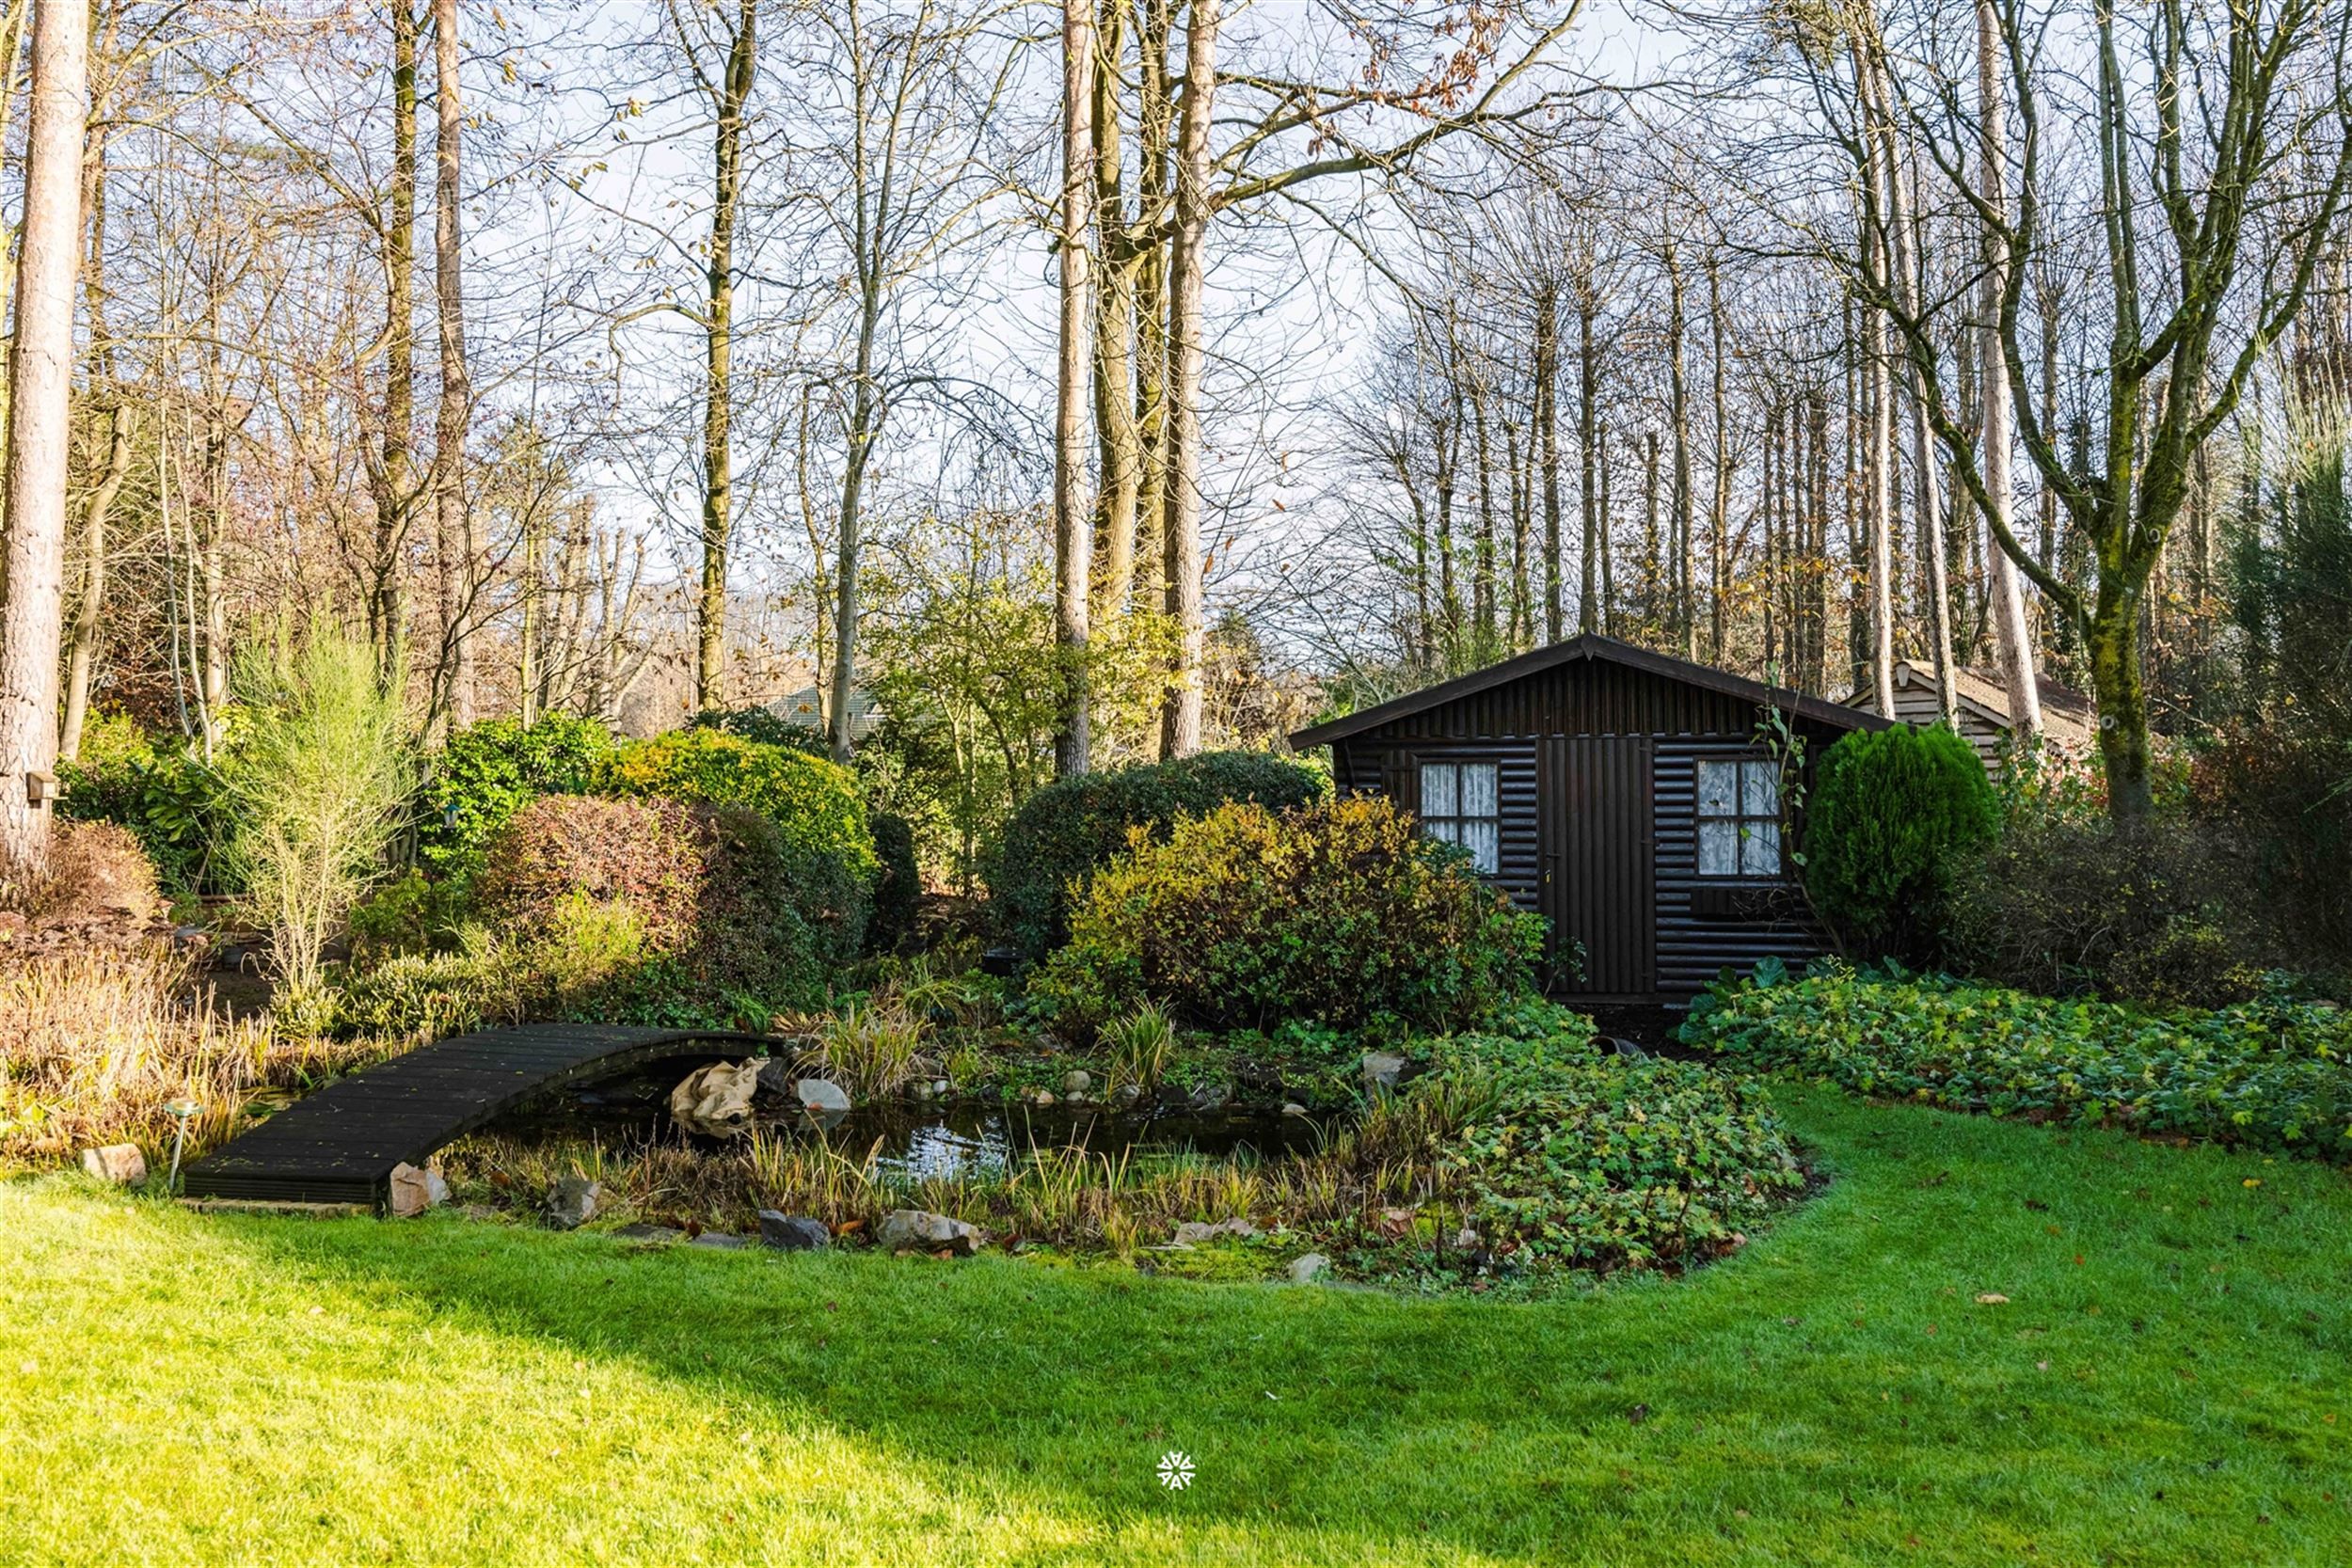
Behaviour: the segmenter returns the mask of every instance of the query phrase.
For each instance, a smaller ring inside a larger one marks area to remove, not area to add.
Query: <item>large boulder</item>
[[[798,1080],[795,1089],[796,1097],[803,1107],[813,1114],[823,1115],[847,1112],[852,1108],[851,1097],[841,1086],[828,1080],[812,1077],[804,1077]]]
[[[1377,1092],[1394,1091],[1409,1065],[1407,1058],[1401,1054],[1382,1052],[1366,1052],[1361,1058],[1362,1076],[1368,1089]]]
[[[759,1086],[760,1062],[753,1060],[739,1064],[716,1063],[698,1069],[674,1089],[669,1105],[673,1118],[690,1131],[715,1136],[730,1135],[748,1130],[753,1120],[753,1101]]]
[[[975,1227],[950,1217],[923,1211],[895,1210],[884,1217],[876,1232],[877,1244],[886,1251],[947,1251],[959,1256],[969,1256],[985,1243],[984,1233]]]

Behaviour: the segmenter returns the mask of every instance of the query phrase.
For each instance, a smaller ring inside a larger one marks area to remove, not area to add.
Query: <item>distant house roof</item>
[[[1871,714],[1779,687],[1772,687],[1726,671],[1655,652],[1596,633],[1586,633],[1292,734],[1289,740],[1295,750],[1340,741],[1439,705],[1570,663],[1587,661],[1616,664],[1798,715],[1837,729],[1883,729],[1889,722]]]
[[[1954,666],[1955,696],[1963,712],[2004,731],[2012,729],[2007,683],[1998,670],[1981,665]],[[2097,731],[2096,706],[2088,696],[2040,674],[2036,681],[2045,732],[2057,738],[2075,740],[2088,738]],[[1933,667],[1904,659],[1896,661],[1893,673],[1897,690],[1915,689],[1932,692],[1937,689]],[[1875,694],[1866,687],[1844,698],[1846,705],[1866,709],[1874,705]]]
[[[812,685],[776,699],[767,705],[769,710],[787,722],[817,729],[823,727],[823,699],[828,694]],[[864,737],[879,723],[883,715],[879,702],[863,687],[853,687],[850,695],[850,732],[853,739]]]

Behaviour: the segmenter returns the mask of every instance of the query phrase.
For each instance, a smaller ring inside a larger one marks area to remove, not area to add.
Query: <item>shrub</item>
[[[858,877],[870,879],[878,869],[868,818],[852,773],[828,759],[799,751],[755,742],[712,729],[688,729],[622,745],[613,768],[614,794],[743,807],[765,814],[781,831],[787,851],[795,855],[835,854]]]
[[[598,721],[550,714],[527,726],[513,719],[485,720],[454,734],[436,759],[419,796],[418,857],[438,876],[463,878],[478,866],[483,847],[524,805],[542,796],[593,794],[601,790],[612,762],[614,741]]]
[[[1034,959],[1067,939],[1070,911],[1079,885],[1102,863],[1127,849],[1135,828],[1164,840],[1180,816],[1201,816],[1231,801],[1253,801],[1275,810],[1304,804],[1325,793],[1321,775],[1300,763],[1268,753],[1227,752],[1088,775],[1055,783],[1032,793],[1011,817],[982,865],[995,924],[1002,937]]]
[[[870,823],[880,870],[875,883],[866,942],[872,953],[886,954],[898,951],[914,932],[922,885],[912,828],[907,819],[890,812],[872,813]]]
[[[1750,1067],[1789,1069],[1861,1094],[1914,1099],[1968,1111],[2118,1125],[2143,1132],[2178,1134],[2344,1160],[2352,1156],[2352,1018],[2332,1006],[2292,1002],[2277,995],[2223,1008],[2153,1012],[2112,1004],[2048,998],[1939,978],[1905,981],[1840,972],[1775,986],[1721,988],[1692,1009],[1682,1037]]]
[[[2287,961],[2258,911],[2245,847],[2227,822],[2169,814],[2148,831],[2120,831],[2105,820],[2013,818],[1998,842],[1957,876],[1948,918],[1947,962],[1971,975],[2037,992],[2085,993],[2157,1005],[2219,1006],[2253,996],[2268,972]]]
[[[1823,752],[1809,800],[1805,836],[1805,877],[1818,911],[1846,933],[1875,951],[1919,956],[1937,936],[1953,876],[1964,860],[1992,840],[1999,826],[1998,805],[1977,753],[1956,732],[1940,725],[1850,733]]]
[[[26,912],[36,923],[144,922],[153,917],[162,906],[156,873],[138,838],[128,829],[114,822],[63,820],[54,823],[49,859],[39,883],[31,889]]]
[[[1136,829],[1130,852],[1096,872],[1073,917],[1072,941],[1042,968],[1033,990],[1073,1022],[1093,1025],[1152,1000],[1202,1027],[1260,1028],[1287,1018],[1311,1018],[1340,1028],[1370,1024],[1439,1030],[1471,1025],[1528,985],[1541,945],[1542,925],[1474,877],[1457,851],[1418,835],[1410,817],[1383,799],[1323,800],[1284,813],[1243,802],[1178,822],[1164,843]]]
[[[159,752],[130,720],[117,714],[93,722],[86,732],[80,758],[59,763],[57,770],[64,792],[57,810],[60,819],[115,822],[136,835],[162,885],[177,893],[192,893],[215,880],[208,875],[213,848],[225,832],[220,817],[219,781],[214,771],[183,749]]]
[[[829,759],[832,750],[827,736],[815,727],[787,721],[766,706],[757,705],[735,709],[705,709],[691,720],[691,728],[719,731],[756,744],[776,746]]]
[[[273,954],[281,976],[299,990],[317,984],[323,949],[382,867],[410,786],[410,760],[395,682],[389,693],[379,682],[374,654],[363,640],[322,625],[296,644],[282,638],[248,651],[236,667],[235,690],[241,705],[230,765],[221,771],[231,831],[227,855],[271,935]]]
[[[1736,1247],[1776,1206],[1803,1190],[1804,1175],[1776,1117],[1734,1078],[1688,1062],[1601,1056],[1592,1047],[1590,1022],[1578,1017],[1573,1025],[1522,1038],[1475,1034],[1434,1042],[1435,1067],[1406,1090],[1405,1101],[1451,1101],[1460,1123],[1436,1139],[1438,1181],[1470,1210],[1473,1225],[1490,1250],[1526,1268],[1694,1262]]]
[[[525,807],[488,845],[475,885],[476,909],[532,974],[532,1006],[575,1016],[691,1021],[706,1016],[714,997],[730,1012],[732,996],[780,1004],[805,1004],[823,989],[818,944],[796,909],[802,895],[779,832],[761,813],[671,803],[548,796]]]
[[[2302,971],[2338,978],[2352,973],[2352,740],[2301,732],[2280,723],[2229,727],[2197,756],[2191,771],[2191,802],[2199,819],[2226,825],[2240,854],[2236,874],[2225,884],[2233,903],[2274,937],[2280,961]]]

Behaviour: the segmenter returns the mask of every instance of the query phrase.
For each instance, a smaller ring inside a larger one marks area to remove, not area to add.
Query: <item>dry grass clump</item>
[[[0,1166],[56,1160],[89,1145],[135,1141],[153,1156],[168,1148],[174,1125],[163,1106],[184,1098],[203,1108],[187,1126],[191,1154],[223,1140],[241,1125],[247,1101],[269,1089],[299,1089],[383,1053],[376,1047],[280,1037],[265,1021],[226,1019],[196,975],[193,956],[159,940],[120,947],[103,945],[0,960]]]

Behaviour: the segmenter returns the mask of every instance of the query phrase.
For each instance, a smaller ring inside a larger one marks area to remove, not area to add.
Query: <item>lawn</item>
[[[0,1182],[0,1560],[10,1561],[913,1561],[2340,1563],[2352,1559],[2352,1180],[2316,1164],[2042,1129],[1778,1089],[1781,1104],[1833,1182],[1736,1257],[1685,1280],[1637,1279],[1540,1303],[1420,1299],[1313,1288],[1199,1285],[989,1258],[961,1263],[670,1250],[437,1217],[407,1224],[205,1216],[102,1196],[74,1177]],[[1172,1449],[1198,1467],[1189,1490],[1165,1490],[1153,1467]]]

